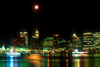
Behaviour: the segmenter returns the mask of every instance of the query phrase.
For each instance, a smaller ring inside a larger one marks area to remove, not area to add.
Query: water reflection
[[[20,67],[20,62],[19,61],[21,60],[13,57],[9,57],[11,58],[7,58],[6,61],[6,67]]]
[[[96,67],[100,67],[100,59],[94,59],[94,66]]]
[[[5,61],[1,61],[0,59],[0,67],[5,67],[6,63],[5,65]]]
[[[73,66],[76,67],[80,67],[80,59],[73,59]]]
[[[75,55],[73,56],[74,55],[71,56],[67,54],[62,54],[62,57],[61,54],[54,54],[56,55],[52,54],[51,56],[48,54],[44,54],[46,55],[42,56],[38,54],[33,54],[30,56],[28,56],[24,58],[13,58],[15,57],[6,58],[2,59],[4,58],[0,58],[0,67],[100,67],[100,58],[96,58],[94,57],[99,57],[100,56],[100,52],[99,54],[92,54],[82,55],[78,56],[78,58],[72,58],[76,56]],[[68,58],[61,58],[63,57],[70,57]],[[80,58],[81,57],[88,57],[86,58]],[[55,58],[58,57],[60,58]]]
[[[50,67],[49,58],[47,62],[47,67]]]
[[[33,64],[30,66],[38,67],[42,67],[43,64],[42,61],[28,61]]]
[[[68,67],[68,59],[66,59],[66,67]]]

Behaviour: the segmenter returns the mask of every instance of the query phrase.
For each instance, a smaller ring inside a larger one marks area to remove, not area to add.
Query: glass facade
[[[88,49],[93,49],[94,45],[94,37],[92,32],[85,32],[87,33],[83,33],[83,50]]]
[[[24,46],[29,47],[28,42],[28,32],[20,32],[20,36],[21,40],[25,39]]]
[[[53,42],[54,38],[52,37],[46,37],[48,38],[44,39],[43,46],[53,46]]]

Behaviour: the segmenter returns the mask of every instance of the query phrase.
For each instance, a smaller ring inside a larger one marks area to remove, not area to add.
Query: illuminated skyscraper
[[[48,37],[44,39],[43,44],[43,48],[44,50],[48,50],[54,48],[53,43],[54,38],[52,37]]]
[[[39,45],[39,40],[36,36],[32,36],[31,41],[31,48],[37,48]]]
[[[35,35],[38,39],[39,37],[39,33],[38,28],[36,28]]]
[[[32,36],[31,41],[31,48],[35,48],[39,47],[39,33],[38,28],[36,28],[35,35],[36,36]]]
[[[68,50],[71,50],[72,48],[72,44],[70,40],[67,41],[67,46]]]
[[[91,32],[85,32],[87,33],[83,33],[83,50],[89,49],[93,49],[94,47],[94,40],[93,33]]]
[[[12,38],[12,44],[15,46],[19,46],[20,43],[18,38]]]
[[[92,35],[94,35],[94,44],[95,48],[100,48],[100,32],[94,32],[96,33]]]
[[[59,42],[58,46],[61,47],[65,47],[67,42],[64,38],[60,38],[58,44]]]
[[[78,41],[78,45],[79,49],[83,50],[82,49],[82,37],[81,36],[77,37],[79,38]]]
[[[54,38],[52,37],[46,37],[48,38],[44,39],[43,46],[53,46],[53,42]]]
[[[20,35],[20,40],[19,38],[20,42],[20,46],[23,46],[24,48],[25,44],[25,39],[23,35]]]
[[[72,37],[72,48],[78,48],[79,44],[78,43],[79,39],[76,35],[75,32]]]
[[[30,46],[28,44],[28,32],[20,32],[20,36],[22,43],[20,43],[26,47]]]
[[[59,34],[54,34],[54,47],[56,47],[60,44],[58,44],[59,40]]]

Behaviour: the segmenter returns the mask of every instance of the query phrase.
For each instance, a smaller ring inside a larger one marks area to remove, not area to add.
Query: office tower
[[[31,41],[31,48],[34,48],[32,49],[37,48],[39,47],[39,33],[38,28],[36,28],[35,35],[36,36],[32,36]]]
[[[36,36],[32,36],[31,41],[31,48],[37,48],[39,45],[39,40]]]
[[[70,40],[67,41],[67,46],[68,50],[71,50],[72,48],[72,44]]]
[[[25,44],[25,39],[23,35],[21,33],[20,38],[20,46],[23,46],[24,48]]]
[[[43,47],[41,47],[45,50],[53,49],[55,47],[53,45],[54,37],[48,37],[44,39],[43,43]]]
[[[54,34],[54,47],[57,48],[57,47],[59,44],[58,45],[59,39],[59,34]]]
[[[94,48],[94,40],[93,33],[91,32],[85,32],[87,33],[83,33],[83,50],[92,49]]]
[[[54,38],[52,37],[46,37],[48,38],[44,39],[43,46],[49,46],[47,47],[52,46],[53,46],[53,42]]]
[[[58,46],[61,47],[65,47],[67,42],[64,38],[59,38],[59,40],[58,44],[59,42]]]
[[[36,28],[35,35],[35,37],[39,38],[39,33],[38,28]]]
[[[82,37],[80,37],[82,36],[78,37],[78,45],[79,49],[83,50],[82,49]]]
[[[56,49],[61,49],[63,52],[66,48],[67,42],[64,38],[59,38],[59,41],[57,46]]]
[[[94,32],[96,33],[92,35],[94,35],[94,47],[98,49],[100,48],[100,32]]]
[[[29,46],[28,43],[28,32],[20,32],[20,41],[21,43],[19,44],[25,46],[23,47],[28,47]]]
[[[75,32],[72,37],[72,48],[74,48],[74,49],[79,47],[78,40],[79,42],[79,38],[76,36]]]
[[[20,43],[18,38],[12,38],[12,44],[15,46],[19,46]]]

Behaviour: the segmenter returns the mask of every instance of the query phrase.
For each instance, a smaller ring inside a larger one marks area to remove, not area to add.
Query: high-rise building
[[[14,36],[13,34],[11,44],[15,46],[19,46],[20,44],[20,43],[19,39],[14,37]]]
[[[20,44],[20,46],[23,47],[25,46],[25,39],[23,35],[20,35],[20,40],[19,38]]]
[[[79,47],[78,40],[79,42],[79,38],[76,36],[75,32],[72,37],[72,48],[78,48]]]
[[[92,35],[94,35],[94,44],[95,48],[98,48],[96,49],[100,48],[100,32],[94,32],[96,33]]]
[[[58,47],[65,47],[67,42],[64,38],[59,38],[59,40],[58,44],[59,42]]]
[[[54,34],[54,44],[53,44],[56,49],[59,44],[58,41],[59,43],[59,34]]]
[[[35,35],[36,36],[32,36],[31,41],[31,48],[34,48],[32,49],[37,48],[39,47],[39,33],[38,28],[36,28]]]
[[[39,38],[39,33],[38,28],[36,28],[35,35],[35,37]]]
[[[12,44],[15,46],[19,46],[20,42],[18,38],[12,38]]]
[[[72,44],[70,40],[68,40],[67,43],[67,49],[69,50],[73,49],[72,46]]]
[[[82,51],[82,37],[80,35],[78,38],[78,46]]]
[[[83,50],[89,49],[93,49],[94,47],[94,40],[93,33],[91,32],[85,32],[87,33],[83,33]]]
[[[59,38],[59,40],[58,44],[56,48],[58,49],[62,49],[65,50],[67,46],[67,41],[63,38]]]
[[[20,45],[22,45],[26,47],[29,47],[28,42],[28,32],[20,32],[20,38],[22,42]]]
[[[44,39],[43,46],[53,46],[53,42],[54,38],[52,37],[46,37],[48,38]]]
[[[54,48],[53,43],[54,38],[52,37],[46,37],[48,38],[44,39],[43,44],[43,49],[46,50],[53,49]]]
[[[31,48],[37,48],[39,45],[39,40],[36,36],[32,36],[31,41]]]

